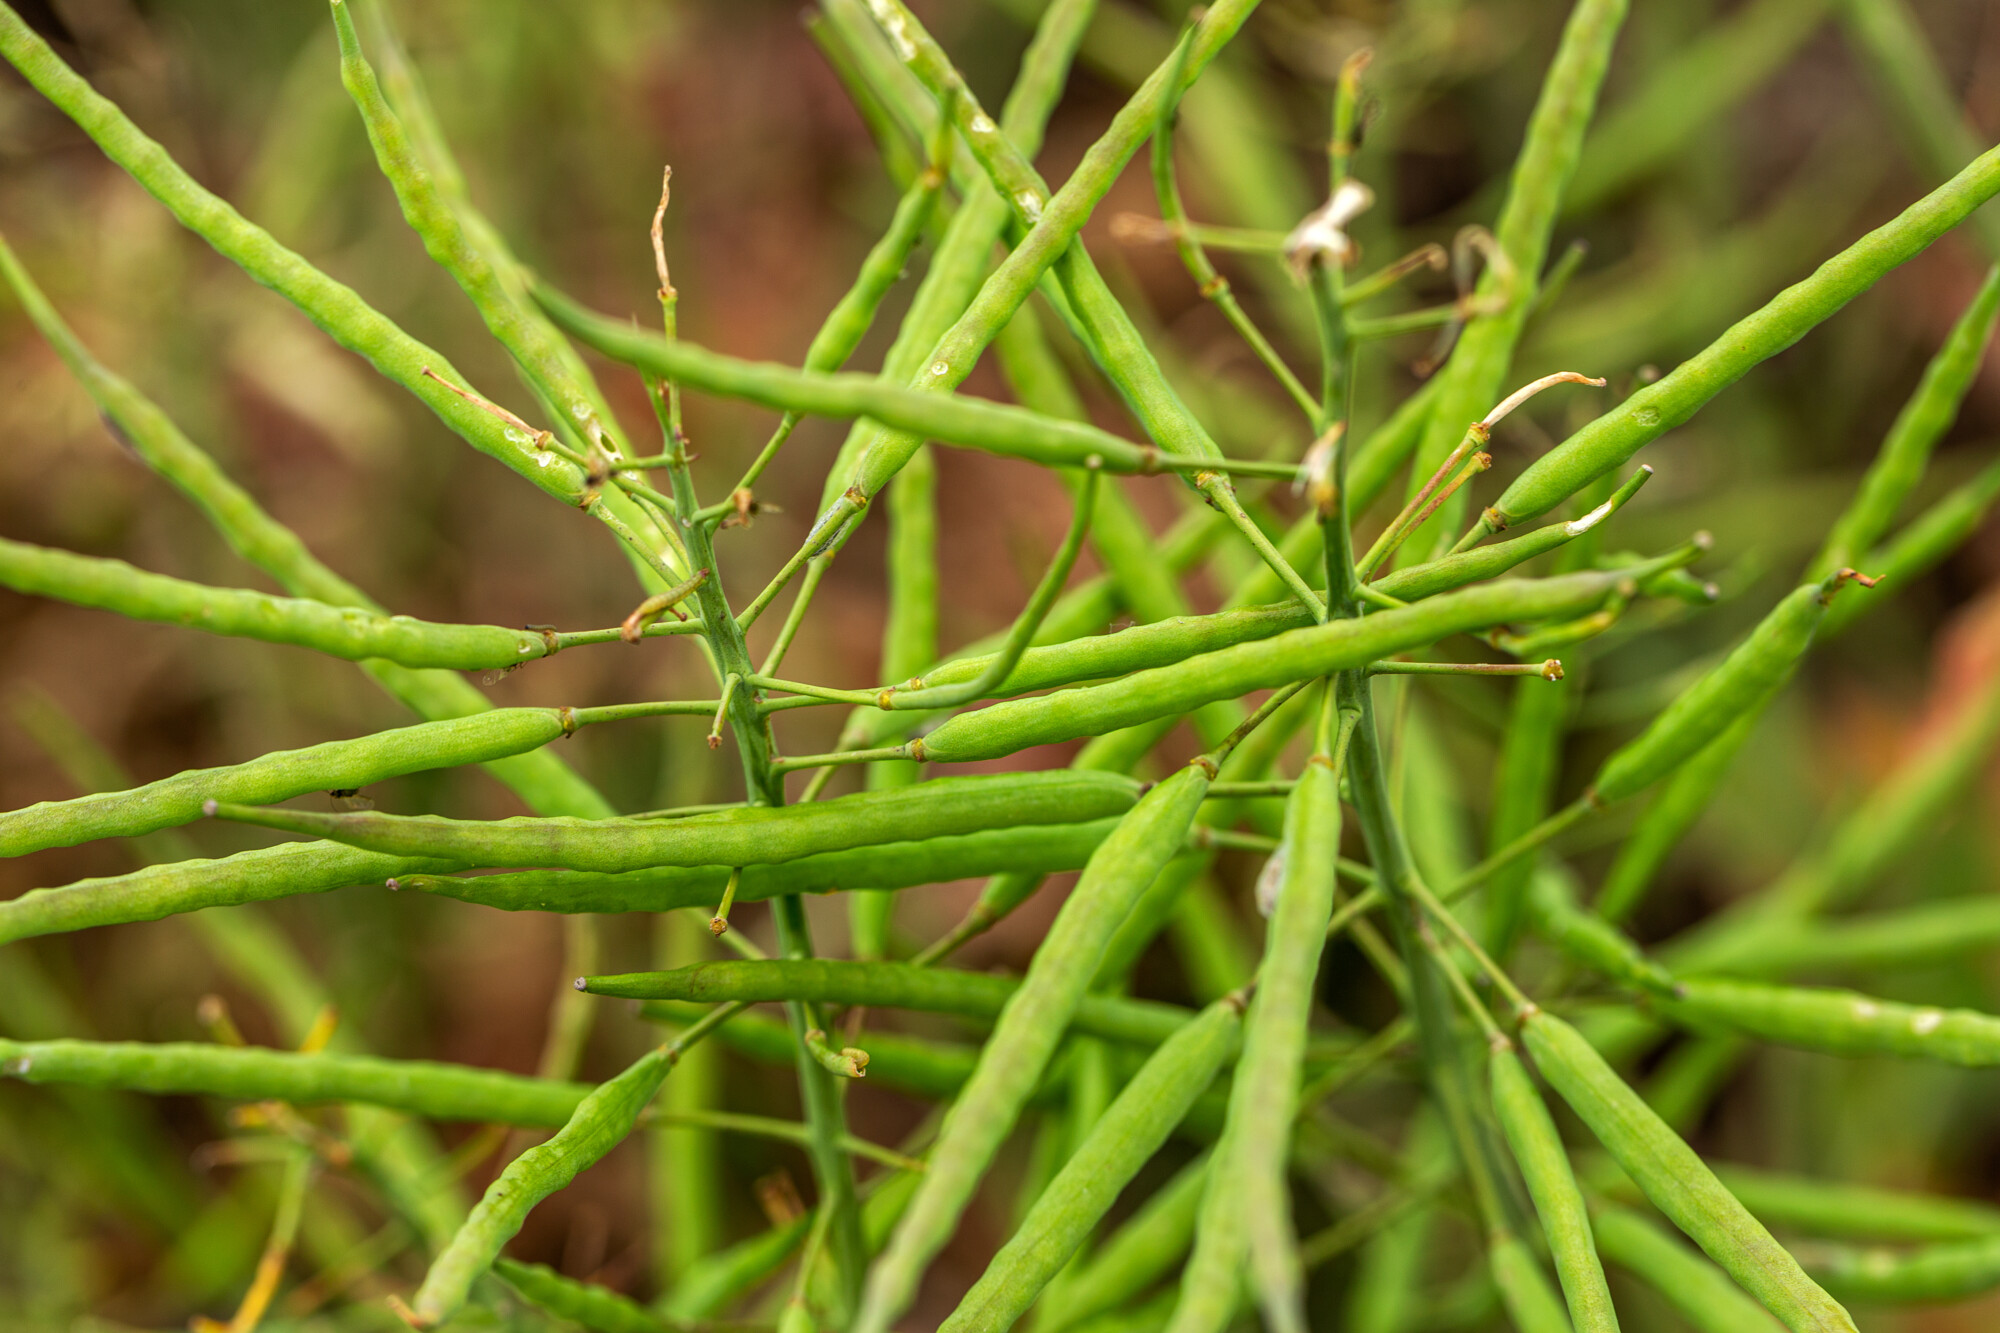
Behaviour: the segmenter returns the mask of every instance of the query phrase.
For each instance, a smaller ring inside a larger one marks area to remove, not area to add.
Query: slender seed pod
[[[1848,43],[1905,139],[1911,153],[1930,179],[1946,179],[1980,152],[1984,143],[1965,121],[1951,85],[1915,15],[1899,0],[1850,0],[1838,7]],[[2000,258],[2000,220],[1991,209],[1973,213],[1972,223],[1990,257]]]
[[[945,1333],[1001,1332],[1013,1326],[1076,1251],[1125,1186],[1151,1158],[1214,1077],[1235,1044],[1241,1019],[1240,1000],[1219,1000],[1169,1038],[1126,1085],[1036,1201],[1035,1206],[940,1329]]]
[[[818,1004],[914,1009],[984,1019],[998,1017],[1019,989],[1019,984],[1006,977],[892,963],[815,960],[725,960],[660,972],[577,978],[577,988],[592,994],[651,1000],[677,1000],[703,1003],[797,1000]],[[1075,1030],[1115,1040],[1157,1045],[1176,1034],[1195,1016],[1181,1006],[1089,994],[1081,999],[1069,1022]]]
[[[588,1085],[535,1078],[441,1062],[398,1060],[325,1051],[310,1054],[203,1043],[92,1042],[67,1039],[35,1042],[0,1041],[0,1074],[32,1083],[63,1084],[169,1094],[200,1094],[246,1101],[280,1100],[300,1105],[345,1102],[365,1103],[434,1119],[549,1127],[564,1125],[589,1091]]]
[[[1754,982],[1692,977],[1682,982],[1676,998],[1659,1001],[1663,1013],[1705,1027],[1724,1027],[1783,1044],[1844,1054],[1887,1053],[1980,1068],[2000,1063],[2000,1017],[1963,1009],[1944,1009],[1886,1001],[1848,990],[1799,988]]]
[[[1625,504],[1652,475],[1652,467],[1643,466],[1602,504],[1575,520],[1552,523],[1516,538],[1445,556],[1384,575],[1368,585],[1376,591],[1410,602],[1500,575],[1533,558],[1563,546],[1595,528]]]
[[[193,859],[161,863],[122,875],[83,880],[61,887],[32,890],[0,904],[0,943],[100,926],[162,919],[171,915],[326,891],[403,876],[442,874],[458,868],[458,863],[433,859],[392,857],[325,842],[285,843],[217,859]]]
[[[1191,1240],[1210,1158],[1206,1153],[1185,1166],[1141,1205],[1131,1218],[1105,1239],[1084,1264],[1055,1279],[1041,1303],[1036,1326],[1043,1333],[1061,1333],[1106,1313],[1130,1305],[1181,1260]]]
[[[1572,1026],[1538,1009],[1522,1018],[1521,1032],[1538,1069],[1657,1207],[1794,1333],[1833,1330],[1855,1333],[1852,1317],[1806,1275],[1797,1262],[1716,1178],[1702,1161],[1624,1082]]]
[[[856,1333],[885,1333],[914,1295],[919,1276],[950,1235],[971,1194],[1051,1058],[1061,1031],[1077,1008],[1113,931],[1179,844],[1193,820],[1213,771],[1206,759],[1189,765],[1149,791],[1093,856],[1035,954],[1027,974],[984,1047],[972,1077],[947,1116],[914,1201],[870,1274]]]
[[[624,1139],[669,1072],[677,1052],[667,1045],[648,1052],[615,1078],[589,1091],[555,1136],[524,1151],[502,1170],[448,1246],[434,1259],[409,1308],[417,1327],[434,1327],[456,1314],[464,1306],[473,1283],[488,1269],[537,1203],[565,1186]]]
[[[394,190],[405,219],[435,263],[451,275],[479,313],[489,333],[508,350],[534,390],[569,437],[591,445],[616,424],[581,363],[526,296],[517,266],[483,218],[469,220],[462,186],[454,193],[439,181],[438,163],[426,164],[409,131],[385,97],[374,70],[363,53],[346,0],[331,0],[330,8],[339,49],[341,81],[361,116],[380,171]]]
[[[1565,191],[1575,171],[1613,49],[1627,12],[1626,0],[1579,0],[1570,10],[1558,49],[1544,78],[1511,173],[1506,198],[1496,222],[1494,238],[1502,259],[1486,269],[1476,295],[1501,304],[1496,313],[1470,321],[1439,376],[1444,382],[1412,464],[1412,491],[1452,452],[1468,422],[1476,421],[1498,398],[1531,312]],[[1460,493],[1444,510],[1439,543],[1446,547],[1462,522],[1468,496]]]
[[[1139,784],[1119,775],[1065,770],[941,779],[895,790],[859,793],[830,801],[783,807],[755,806],[675,820],[598,820],[517,818],[497,821],[470,821],[364,812],[338,815],[216,803],[217,817],[319,836],[372,850],[455,859],[469,865],[554,867],[612,873],[658,866],[746,866],[900,840],[918,840],[1015,825],[1101,818],[1131,810]]]
[[[1984,153],[1950,181],[1824,263],[1810,277],[1784,291],[1716,339],[1708,347],[1531,463],[1486,514],[1478,529],[1490,533],[1548,511],[1595,478],[1621,465],[1646,444],[1689,419],[1707,402],[1759,364],[1787,348],[1895,268],[1915,257],[2000,190],[2000,148]]]
[[[1921,382],[1899,412],[1849,506],[1835,522],[1807,573],[1824,578],[1864,557],[1885,536],[1901,506],[1922,479],[1932,451],[1957,416],[1959,408],[1983,364],[1996,319],[2000,317],[2000,266],[1989,268],[1982,285],[1924,371]]]
[[[1895,1242],[1933,1242],[1990,1239],[2000,1235],[2000,1209],[1971,1199],[1945,1197],[1768,1172],[1738,1165],[1718,1165],[1716,1171],[1723,1183],[1758,1216],[1774,1225],[1816,1236]]]
[[[686,1325],[663,1319],[632,1299],[603,1286],[566,1277],[545,1265],[525,1263],[502,1256],[495,1260],[493,1272],[529,1302],[558,1319],[575,1322],[594,1333],[679,1333]]]
[[[1619,576],[1587,571],[1544,581],[1504,580],[1443,595],[1417,605],[1359,619],[1337,621],[1203,654],[1172,666],[1139,671],[1110,683],[991,707],[955,717],[907,748],[911,755],[935,762],[957,762],[996,757],[1035,745],[1105,733],[1148,720],[1181,715],[1210,702],[1355,667],[1462,632],[1507,621],[1567,616],[1591,609],[1613,592]]]
[[[1718,1268],[1643,1217],[1621,1208],[1602,1208],[1594,1215],[1596,1244],[1603,1256],[1654,1288],[1700,1333],[1777,1333],[1780,1325]]]
[[[671,341],[586,309],[545,286],[536,295],[560,327],[608,357],[686,386],[786,411],[840,419],[867,416],[918,439],[929,439],[1049,466],[1097,466],[1117,474],[1151,474],[1166,470],[1196,471],[1193,463],[1164,456],[1157,447],[1133,443],[1089,424],[1047,417],[1014,405],[888,384],[878,377],[859,373],[805,371],[774,363],[744,361],[681,341]],[[1296,470],[1290,463],[1222,459],[1219,451],[1199,461],[1211,471],[1289,478]]]
[[[1752,702],[1712,740],[1674,770],[1660,793],[1637,818],[1606,875],[1592,908],[1604,920],[1615,925],[1627,920],[1643,901],[1662,864],[1711,803],[1738,754],[1764,716],[1769,697]],[[1859,603],[1864,599],[1836,602],[1836,607]]]
[[[1573,886],[1566,871],[1553,865],[1538,866],[1530,884],[1529,908],[1536,931],[1573,958],[1617,982],[1657,994],[1675,995],[1676,979],[1641,950],[1639,946],[1603,918],[1583,910],[1575,900]]]
[[[1803,585],[1784,598],[1723,661],[1675,699],[1639,736],[1612,754],[1600,768],[1591,789],[1596,802],[1607,804],[1625,799],[1664,777],[1715,739],[1737,718],[1754,707],[1790,675],[1809,645],[1830,600],[1845,579],[1839,574],[1823,582]]]
[[[256,803],[280,801],[311,792],[365,787],[404,774],[483,761],[532,750],[561,738],[575,727],[566,710],[523,708],[491,711],[464,718],[418,724],[345,741],[328,742],[298,750],[275,752],[239,765],[189,771],[136,788],[31,806],[0,814],[0,856],[10,856],[107,837],[134,836],[200,819],[205,801],[215,799]]]
[[[1821,922],[1799,923],[1760,942],[1757,956],[1737,963],[1737,970],[1774,976],[1826,970],[1878,970],[1976,954],[2000,943],[2000,899],[1982,895]]]
[[[1910,522],[1899,533],[1867,557],[1867,567],[1876,578],[1894,587],[1908,586],[1968,540],[1984,520],[2000,492],[2000,461],[1996,461],[1947,493]],[[1837,634],[1879,602],[1876,598],[1838,599],[1828,612],[1821,634]]]
[[[1519,1236],[1501,1230],[1487,1237],[1487,1263],[1508,1315],[1518,1333],[1565,1333],[1571,1326],[1560,1296],[1533,1252]]]
[[[1045,874],[1080,869],[1117,824],[1116,817],[1072,823],[1008,826],[917,841],[897,841],[741,867],[734,902],[755,902],[793,893],[904,888],[983,876],[1030,877],[1038,884]],[[664,866],[618,873],[533,871],[458,877],[416,872],[415,863],[401,862],[413,873],[394,872],[397,886],[505,910],[574,913],[662,912],[685,907],[712,908],[719,904],[735,866]],[[5,938],[9,904],[0,904],[0,938]],[[351,856],[375,856],[342,848]]]
[[[1283,873],[1246,1026],[1244,1052],[1231,1096],[1230,1118],[1243,1124],[1233,1157],[1223,1159],[1223,1170],[1240,1179],[1239,1195],[1246,1219],[1252,1282],[1267,1321],[1277,1329],[1305,1330],[1304,1279],[1292,1219],[1287,1177],[1289,1133],[1296,1113],[1301,1069],[1327,924],[1333,910],[1342,822],[1339,788],[1349,730],[1342,726],[1336,736],[1324,734],[1287,801]]]
[[[1552,1117],[1513,1048],[1497,1039],[1489,1055],[1492,1108],[1532,1197],[1546,1237],[1576,1333],[1603,1333],[1620,1327],[1593,1240],[1589,1216]]]
[[[1804,1251],[1808,1268],[1821,1283],[1844,1299],[1871,1303],[1958,1302],[2000,1287],[2000,1236],[1978,1240],[1935,1244],[1909,1251],[1862,1249],[1832,1245],[1815,1245]]]
[[[0,270],[35,325],[142,462],[189,497],[231,548],[295,596],[375,612],[383,610],[362,591],[312,556],[299,537],[258,505],[151,400],[95,359],[67,326],[0,239]],[[539,813],[601,817],[614,813],[606,801],[553,753],[544,748],[492,762],[486,767]],[[468,680],[442,671],[414,671],[380,659],[368,659],[360,665],[385,691],[425,719],[440,720],[484,711],[492,705]]]
[[[185,625],[205,632],[296,645],[348,660],[382,658],[406,667],[463,670],[506,669],[553,653],[558,645],[543,634],[488,625],[439,624],[241,589],[211,587],[137,569],[123,561],[91,557],[0,539],[0,587],[113,612],[127,618]]]
[[[68,67],[11,9],[0,8],[0,52],[45,96],[87,132],[108,157],[221,254],[294,303],[335,341],[366,358],[378,371],[416,396],[457,434],[543,489],[573,504],[582,496],[586,481],[581,470],[537,446],[534,436],[513,428],[450,388],[464,380],[440,353],[409,336],[349,288],[331,278],[247,220],[225,201],[202,187],[119,110]]]

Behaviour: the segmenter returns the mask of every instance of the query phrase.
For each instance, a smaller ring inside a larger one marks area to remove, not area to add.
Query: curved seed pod
[[[1123,1089],[1039,1197],[1031,1211],[942,1327],[943,1333],[1004,1332],[1022,1316],[1083,1243],[1089,1233],[1214,1078],[1235,1045],[1241,1018],[1240,1001],[1226,998],[1211,1005],[1162,1045]]]
[[[1567,871],[1546,864],[1537,866],[1530,884],[1529,908],[1536,931],[1574,959],[1620,983],[1659,994],[1673,995],[1676,987],[1674,977],[1644,953],[1638,945],[1597,914],[1586,912],[1577,904]]]
[[[68,1040],[17,1042],[0,1039],[0,1075],[32,1083],[64,1084],[166,1094],[199,1094],[250,1101],[279,1100],[297,1104],[364,1103],[434,1119],[552,1127],[564,1124],[590,1090],[587,1085],[534,1078],[440,1062],[397,1060],[325,1051],[310,1054],[203,1043],[135,1043]]]
[[[1898,414],[1846,511],[1836,520],[1808,573],[1823,578],[1867,555],[1887,532],[1902,504],[1921,480],[1934,447],[1950,426],[1982,365],[2000,307],[2000,268],[1989,268],[1981,287],[1925,370],[1921,381]]]
[[[1404,601],[1417,601],[1467,584],[1493,578],[1533,558],[1559,548],[1596,527],[1625,504],[1653,474],[1651,466],[1643,466],[1603,503],[1576,520],[1548,524],[1520,537],[1445,556],[1384,575],[1369,584],[1374,590]]]
[[[1496,1117],[1531,1194],[1551,1251],[1575,1333],[1605,1333],[1620,1327],[1593,1241],[1589,1216],[1552,1117],[1511,1045],[1495,1045],[1490,1054],[1491,1103]]]
[[[1028,972],[983,1049],[977,1067],[946,1118],[911,1206],[870,1275],[856,1329],[864,1333],[884,1333],[913,1297],[921,1273],[950,1236],[980,1177],[1012,1128],[1084,994],[1113,931],[1179,845],[1193,821],[1213,770],[1205,759],[1183,768],[1148,792],[1092,858],[1034,956]]]
[[[1701,1333],[1777,1333],[1779,1324],[1715,1266],[1640,1215],[1621,1209],[1605,1208],[1595,1212],[1595,1240],[1602,1255],[1654,1288]]]
[[[1660,1001],[1662,1013],[1707,1027],[1722,1026],[1786,1045],[1845,1054],[1888,1053],[1980,1068],[2000,1063],[2000,1017],[1963,1009],[1945,1009],[1897,1003],[1846,990],[1805,988],[1695,977],[1682,982],[1676,999]]]
[[[1896,1303],[1959,1301],[2000,1287],[2000,1237],[1931,1245],[1908,1251],[1815,1245],[1805,1252],[1809,1270],[1823,1284],[1846,1299],[1875,1303]]]
[[[1520,1031],[1538,1069],[1657,1207],[1794,1333],[1857,1332],[1847,1312],[1805,1274],[1797,1262],[1717,1179],[1700,1158],[1646,1104],[1571,1025],[1538,1009],[1523,1017]]]
[[[1612,593],[1621,576],[1594,571],[1535,581],[1501,581],[1442,595],[1418,605],[1351,620],[1344,619],[1197,656],[1172,666],[1139,671],[1111,683],[1001,704],[952,718],[907,748],[912,756],[936,762],[956,762],[996,757],[1041,744],[1106,733],[1141,722],[1190,712],[1206,703],[1358,666],[1468,630],[1510,621],[1567,616],[1590,610]]]
[[[1639,736],[1613,753],[1600,768],[1591,789],[1597,802],[1608,804],[1636,794],[1696,754],[1786,679],[1809,646],[1831,598],[1845,580],[1841,574],[1822,582],[1803,585],[1784,598],[1724,660],[1673,701]]]
[[[489,1268],[538,1202],[561,1189],[625,1138],[671,1068],[678,1052],[668,1045],[650,1051],[616,1077],[588,1092],[555,1136],[533,1146],[509,1163],[487,1190],[464,1225],[432,1263],[410,1306],[413,1323],[426,1329],[443,1322],[463,1307],[473,1283]]]
[[[714,1003],[728,1001],[761,1002],[796,1000],[817,1004],[916,1009],[990,1020],[1000,1014],[1019,989],[1019,983],[1007,977],[894,963],[776,959],[715,961],[663,972],[577,978],[578,988],[592,994],[629,998]],[[1181,1006],[1101,995],[1085,995],[1069,1021],[1075,1030],[1116,1040],[1157,1045],[1181,1030],[1195,1015]]]
[[[194,859],[157,864],[124,875],[82,880],[62,887],[32,890],[0,904],[0,943],[98,926],[156,920],[179,913],[328,891],[405,875],[443,874],[461,867],[455,862],[434,859],[393,857],[325,842],[285,843],[217,859]]]
[[[1031,876],[1037,884],[1044,874],[1080,869],[1118,822],[1114,817],[1069,824],[1009,826],[923,840],[883,843],[742,868],[733,902],[760,901],[790,893],[861,889],[895,889],[986,876]],[[505,910],[574,913],[658,912],[688,907],[711,908],[719,904],[734,868],[665,866],[617,873],[574,871],[531,871],[462,877],[417,872],[417,863],[402,861],[413,873],[394,872],[398,886]],[[0,941],[6,937],[9,904],[0,902]],[[340,849],[351,856],[375,855]]]
[[[1492,532],[1547,511],[1597,477],[1621,465],[1646,444],[1692,417],[1703,405],[1763,361],[1790,346],[1892,270],[1915,256],[2000,191],[2000,148],[1986,152],[1947,183],[1821,265],[1812,276],[1780,293],[1761,309],[1737,323],[1702,351],[1530,464],[1487,513],[1477,530]]]
[[[134,836],[200,819],[204,801],[216,799],[254,803],[274,802],[316,791],[358,788],[408,773],[481,762],[536,749],[566,735],[575,725],[563,709],[519,708],[409,726],[354,739],[268,754],[240,765],[189,771],[136,788],[56,802],[46,802],[0,814],[0,856],[11,856],[108,837]]]
[[[468,865],[559,867],[583,871],[618,872],[657,866],[749,866],[898,840],[917,840],[1021,824],[1086,821],[1131,810],[1140,784],[1118,775],[1070,770],[1040,772],[938,779],[905,788],[861,793],[806,805],[745,808],[675,820],[532,818],[480,821],[359,813],[336,815],[217,803],[217,817],[324,837],[371,850],[454,859]]]
[[[553,653],[557,644],[539,633],[487,625],[440,624],[241,589],[213,587],[140,570],[120,560],[97,558],[0,539],[0,587],[109,611],[128,618],[184,625],[210,633],[297,645],[348,660],[382,658],[407,667],[464,670],[504,669]]]

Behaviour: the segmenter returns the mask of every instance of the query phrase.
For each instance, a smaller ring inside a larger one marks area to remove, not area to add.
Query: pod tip
[[[211,818],[216,817],[219,811],[219,801],[215,798],[208,798],[203,801],[201,808],[203,816]]]

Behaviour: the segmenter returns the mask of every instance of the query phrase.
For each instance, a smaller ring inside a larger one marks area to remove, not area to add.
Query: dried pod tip
[[[728,931],[728,922],[726,918],[719,916],[711,917],[709,925],[712,935],[719,937]]]
[[[203,815],[210,818],[217,816],[220,802],[214,798],[208,798],[202,802],[201,810]]]
[[[1543,663],[1540,674],[1543,679],[1550,682],[1556,682],[1564,679],[1565,674],[1562,662],[1558,659],[1550,658]]]
[[[1577,383],[1595,387],[1605,387],[1606,379],[1586,376],[1578,372],[1564,371],[1542,377],[1521,387],[1500,402],[1477,425],[1488,430],[1528,400],[1547,389],[1561,383]]]
[[[586,976],[577,976],[573,982],[574,988],[579,991],[587,991],[588,979]]]

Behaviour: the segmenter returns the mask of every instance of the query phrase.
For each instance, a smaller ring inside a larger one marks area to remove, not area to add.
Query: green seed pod
[[[1006,977],[900,964],[815,959],[807,960],[724,960],[667,971],[577,978],[577,988],[592,994],[651,1000],[676,1000],[703,1003],[797,1001],[819,1004],[913,1009],[983,1019],[997,1018],[1017,992],[1020,985]],[[1195,1015],[1180,1006],[1089,994],[1081,999],[1070,1021],[1074,1030],[1116,1040],[1157,1046],[1184,1027]]]
[[[1550,510],[1597,477],[1621,465],[1646,444],[1692,417],[1703,405],[1763,361],[1784,350],[1892,270],[1916,256],[2000,190],[2000,148],[1984,154],[1944,185],[1821,265],[1812,276],[1780,293],[1762,308],[1736,324],[1702,351],[1534,461],[1507,489],[1479,526],[1489,533]]]
[[[1147,793],[1094,855],[1035,954],[1027,975],[983,1048],[976,1069],[947,1116],[914,1201],[870,1275],[856,1330],[885,1333],[914,1295],[920,1275],[948,1239],[972,1193],[1054,1053],[1061,1032],[1078,1007],[1114,930],[1181,842],[1197,811],[1212,773],[1206,760],[1185,767]]]
[[[1896,536],[1867,556],[1866,567],[1875,578],[1893,587],[1908,586],[1958,548],[1977,531],[2000,492],[2000,462],[1992,463],[1945,495],[1909,523]],[[1822,634],[1837,634],[1878,603],[1878,598],[1839,599],[1829,610]]]
[[[1171,666],[1139,671],[1111,683],[1001,704],[953,718],[906,748],[911,757],[936,762],[958,762],[997,757],[1040,744],[1106,733],[1145,721],[1192,712],[1203,704],[1363,665],[1465,631],[1511,621],[1566,616],[1589,610],[1611,594],[1620,577],[1600,571],[1534,581],[1500,581],[1443,595],[1417,605],[1352,620],[1339,620],[1204,654]]]
[[[241,589],[210,587],[136,569],[123,561],[90,557],[0,539],[0,587],[114,612],[127,618],[185,625],[211,633],[300,646],[348,660],[380,658],[408,667],[465,670],[505,669],[551,654],[558,646],[551,636],[497,626],[440,624]]]
[[[1822,583],[1806,584],[1792,591],[1722,662],[1674,700],[1639,736],[1612,754],[1601,767],[1591,789],[1596,800],[1604,805],[1628,798],[1679,767],[1788,678],[1809,645],[1828,604],[1845,579],[1838,574]]]
[[[1637,1214],[1618,1208],[1603,1208],[1595,1212],[1595,1241],[1603,1256],[1654,1288],[1701,1333],[1777,1333],[1780,1325],[1723,1272],[1665,1232]]]
[[[2000,1017],[1962,1009],[1945,1009],[1896,1003],[1845,990],[1803,988],[1695,977],[1682,983],[1678,998],[1659,1002],[1663,1013],[1705,1027],[1719,1026],[1749,1033],[1767,1041],[1842,1054],[1888,1053],[1978,1068],[2000,1063]]]
[[[2000,1209],[1969,1199],[1945,1197],[1768,1172],[1738,1165],[1717,1165],[1717,1174],[1726,1186],[1758,1216],[1774,1225],[1816,1236],[1896,1242],[1930,1242],[1990,1239],[2000,1235]]]
[[[558,1319],[574,1322],[595,1333],[677,1333],[681,1325],[663,1319],[631,1299],[604,1286],[568,1278],[545,1265],[525,1263],[502,1256],[494,1260],[494,1272],[526,1300]]]
[[[1572,1328],[1560,1297],[1533,1252],[1519,1237],[1504,1231],[1489,1235],[1487,1242],[1487,1262],[1507,1313],[1518,1333],[1564,1333]]]
[[[1807,1276],[1794,1259],[1721,1183],[1696,1154],[1625,1083],[1571,1025],[1538,1009],[1522,1018],[1521,1033],[1538,1069],[1657,1207],[1794,1333],[1857,1332],[1847,1312]]]
[[[1196,1099],[1211,1082],[1234,1047],[1241,1019],[1240,1002],[1227,998],[1211,1005],[1164,1043],[1129,1082],[1035,1202],[1033,1209],[940,1329],[945,1333],[1001,1332],[1013,1326],[1078,1249],[1126,1185],[1153,1156]]]
[[[62,1084],[168,1094],[200,1094],[246,1101],[280,1100],[302,1105],[344,1102],[365,1103],[434,1119],[549,1127],[563,1125],[590,1091],[587,1085],[528,1077],[439,1062],[396,1060],[323,1051],[311,1054],[200,1043],[137,1043],[66,1040],[19,1042],[0,1040],[0,1074],[31,1083]]]
[[[1821,550],[1808,569],[1811,575],[1824,578],[1860,560],[1884,537],[1905,500],[1921,481],[1933,449],[1953,422],[1984,361],[1996,318],[2000,316],[2000,267],[1989,268],[1983,284],[1925,370],[1923,378],[1897,416],[1848,508],[1835,522]]]
[[[1651,466],[1643,466],[1606,501],[1576,520],[1552,523],[1520,537],[1445,556],[1384,575],[1369,585],[1375,590],[1404,601],[1415,601],[1474,582],[1494,578],[1533,558],[1559,548],[1590,531],[1623,506],[1653,474]]]
[[[626,1137],[672,1067],[674,1052],[667,1046],[649,1052],[617,1076],[589,1092],[554,1137],[527,1149],[506,1166],[443,1252],[436,1256],[410,1306],[417,1327],[431,1328],[454,1316],[463,1306],[474,1282],[489,1269],[505,1244],[518,1232],[531,1208],[549,1195],[565,1187],[584,1169],[600,1159]]]
[[[1658,994],[1675,994],[1675,978],[1656,962],[1646,956],[1639,946],[1601,917],[1583,910],[1577,903],[1566,871],[1552,865],[1538,866],[1530,884],[1529,908],[1536,931],[1570,956],[1615,981]]]
[[[84,880],[62,887],[32,890],[0,904],[0,944],[38,936],[113,924],[157,920],[175,914],[321,892],[403,876],[442,874],[458,868],[458,862],[388,856],[324,842],[283,844],[216,859],[194,859],[162,863],[123,875]]]
[[[1809,1270],[1830,1290],[1851,1301],[1892,1304],[1961,1301],[2000,1287],[2000,1237],[1930,1245],[1911,1251],[1815,1245],[1805,1252]]]
[[[861,793],[809,805],[744,808],[674,820],[515,819],[484,821],[394,816],[371,812],[336,815],[217,803],[217,817],[319,836],[376,851],[444,857],[477,866],[535,866],[612,873],[662,866],[749,866],[894,841],[926,839],[1016,825],[1099,819],[1131,809],[1140,784],[1118,775],[1057,769],[1045,772],[939,779],[901,789]]]
[[[1492,1107],[1531,1195],[1549,1245],[1576,1333],[1605,1333],[1620,1327],[1594,1244],[1589,1217],[1555,1125],[1542,1098],[1510,1045],[1495,1045],[1489,1056]]]
[[[187,823],[202,817],[204,801],[277,802],[312,792],[364,787],[405,774],[486,761],[535,749],[568,734],[576,725],[564,709],[520,708],[416,725],[290,751],[275,752],[239,765],[190,771],[133,789],[34,805],[0,815],[0,856],[14,856],[106,837],[133,836]]]
[[[1057,1279],[1041,1302],[1037,1325],[1044,1333],[1060,1333],[1110,1311],[1129,1306],[1180,1261],[1191,1241],[1209,1162],[1206,1154],[1184,1167],[1144,1202],[1131,1218],[1105,1239],[1083,1265]]]
[[[761,901],[791,893],[897,889],[985,876],[1031,876],[1037,884],[1045,874],[1080,869],[1118,822],[1114,817],[1071,824],[1010,826],[924,840],[883,843],[741,868],[734,902]],[[664,866],[620,873],[533,871],[461,877],[395,872],[396,886],[506,910],[575,913],[657,912],[690,907],[711,908],[719,904],[733,868]],[[8,904],[0,904],[0,939],[5,937]],[[350,856],[376,856],[341,848]]]

